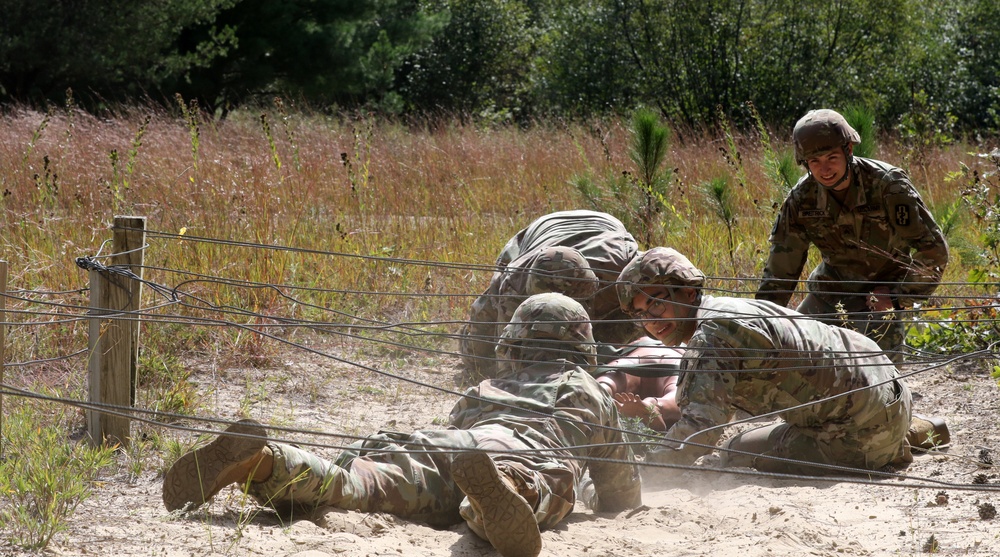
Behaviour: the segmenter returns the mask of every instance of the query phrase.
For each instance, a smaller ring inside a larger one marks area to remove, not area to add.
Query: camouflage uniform
[[[850,330],[830,326],[769,302],[704,296],[697,314],[698,326],[684,354],[677,400],[683,417],[665,434],[668,439],[682,440],[705,429],[728,423],[738,409],[755,416],[779,411],[784,422],[753,433],[770,439],[771,449],[764,455],[873,470],[891,463],[909,461],[908,446],[905,439],[911,419],[911,397],[906,385],[896,379],[896,368],[870,339]],[[724,465],[744,465],[775,472],[816,473],[803,465],[723,452]],[[689,463],[709,452],[722,435],[721,427],[690,439],[707,447],[689,445],[669,457],[671,461]],[[740,437],[735,438],[726,448],[740,450]]]
[[[593,341],[585,310],[576,301],[559,294],[542,294],[523,303],[504,332],[499,353],[510,359],[508,378],[488,380],[467,391],[451,411],[448,429],[419,431],[408,434],[383,432],[351,447],[332,463],[290,445],[267,443],[275,458],[272,476],[265,482],[251,484],[251,494],[262,502],[278,508],[332,506],[369,512],[385,512],[439,526],[451,525],[465,519],[473,530],[483,537],[483,525],[450,474],[455,451],[487,450],[502,474],[513,481],[519,494],[532,506],[540,529],[554,526],[574,508],[576,484],[587,466],[596,486],[594,509],[616,511],[641,505],[639,477],[630,448],[623,446],[616,407],[582,366],[594,365]],[[566,360],[552,355],[552,344],[568,344],[577,352]],[[584,463],[580,458],[598,459]]]
[[[498,269],[494,274],[488,288],[472,305],[469,322],[462,330],[459,346],[466,369],[478,377],[495,377],[497,370],[495,359],[496,342],[517,305],[528,296],[548,291],[560,292],[580,300],[587,308],[593,320],[593,336],[602,343],[625,344],[638,337],[638,333],[620,310],[612,284],[625,264],[634,256],[638,248],[637,243],[621,222],[609,214],[584,210],[575,210],[552,213],[539,218],[509,240],[496,261]]]
[[[878,286],[888,286],[896,309],[904,309],[929,296],[938,285],[948,261],[948,249],[944,236],[903,170],[879,161],[850,156],[851,182],[845,202],[841,204],[809,174],[803,177],[787,196],[770,234],[770,252],[756,298],[787,305],[803,270],[811,243],[820,250],[822,261],[810,275],[807,284],[809,293],[797,310],[827,322],[855,329],[872,338],[885,350],[895,350],[904,342],[905,328],[897,312],[871,313],[867,304],[871,291]]]
[[[852,330],[831,326],[767,301],[712,297],[702,294],[693,313],[694,329],[683,355],[676,400],[683,416],[664,435],[675,442],[651,456],[651,460],[667,463],[688,464],[711,452],[723,433],[722,429],[740,409],[754,417],[775,412],[784,421],[730,439],[726,448],[755,454],[722,453],[724,466],[750,466],[773,472],[819,474],[824,470],[798,463],[778,461],[765,456],[868,469],[909,462],[911,457],[906,439],[911,417],[911,396],[893,364],[872,340]],[[622,308],[630,308],[641,287],[656,283],[700,289],[705,276],[683,256],[665,247],[638,254],[637,261],[624,269],[618,286]]]

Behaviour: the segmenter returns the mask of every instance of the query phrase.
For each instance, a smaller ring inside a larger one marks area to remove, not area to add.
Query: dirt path
[[[984,462],[1000,454],[1000,399],[997,384],[985,370],[967,366],[930,370],[909,379],[918,412],[947,416],[954,442],[945,453],[919,456],[906,473],[910,480],[887,479],[870,484],[785,480],[701,470],[669,475],[646,472],[644,507],[622,514],[596,514],[581,507],[560,527],[543,533],[543,557],[717,555],[721,556],[884,555],[1000,555],[1000,519],[992,518],[1000,501],[997,491],[947,489],[932,482],[948,482],[971,488],[1000,486],[1000,474]],[[274,513],[245,501],[235,489],[227,488],[209,505],[185,517],[168,515],[161,504],[159,467],[151,466],[132,483],[124,472],[106,479],[75,513],[68,531],[57,536],[46,553],[52,555],[190,556],[194,555],[437,556],[459,557],[496,554],[462,525],[441,531],[390,516],[330,511],[313,520],[280,521]],[[210,408],[221,418],[233,418],[240,408],[250,408],[251,416],[270,424],[314,430],[366,434],[381,428],[405,431],[442,424],[455,397],[345,366],[312,360],[290,361],[265,371],[198,372]],[[453,365],[435,365],[399,360],[396,369],[405,370],[411,379],[456,389],[457,370]],[[927,487],[907,487],[914,482],[931,484]],[[0,546],[0,555],[13,550]]]

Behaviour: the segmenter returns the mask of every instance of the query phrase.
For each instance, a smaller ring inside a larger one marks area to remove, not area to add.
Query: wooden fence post
[[[90,270],[91,307],[89,325],[89,347],[90,355],[88,369],[90,402],[131,408],[135,402],[139,325],[138,311],[140,307],[143,250],[145,243],[145,217],[115,216],[113,230],[113,255],[108,266],[120,266],[130,271],[138,278],[96,270]],[[88,427],[91,443],[100,444],[106,441],[127,446],[130,435],[130,417],[109,414],[98,410],[89,410],[87,414]]]
[[[6,323],[7,319],[6,308],[6,302],[8,271],[8,265],[6,261],[0,259],[0,385],[4,384],[5,359]],[[3,396],[0,392],[0,461],[4,459],[3,450]]]

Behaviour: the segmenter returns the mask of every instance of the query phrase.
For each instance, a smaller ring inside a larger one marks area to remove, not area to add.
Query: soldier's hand
[[[614,399],[620,413],[626,416],[635,417],[645,417],[649,412],[647,407],[642,398],[634,393],[626,392],[614,394]]]

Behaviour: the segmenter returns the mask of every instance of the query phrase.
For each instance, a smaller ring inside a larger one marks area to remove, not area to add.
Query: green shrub
[[[30,404],[23,404],[4,418],[6,439],[4,458],[0,463],[0,502],[0,528],[11,542],[26,549],[44,549],[56,534],[66,529],[66,521],[80,503],[90,496],[92,483],[106,466],[111,465],[114,448],[103,447],[93,448],[84,443],[77,443],[66,438],[65,429],[53,425]]]

